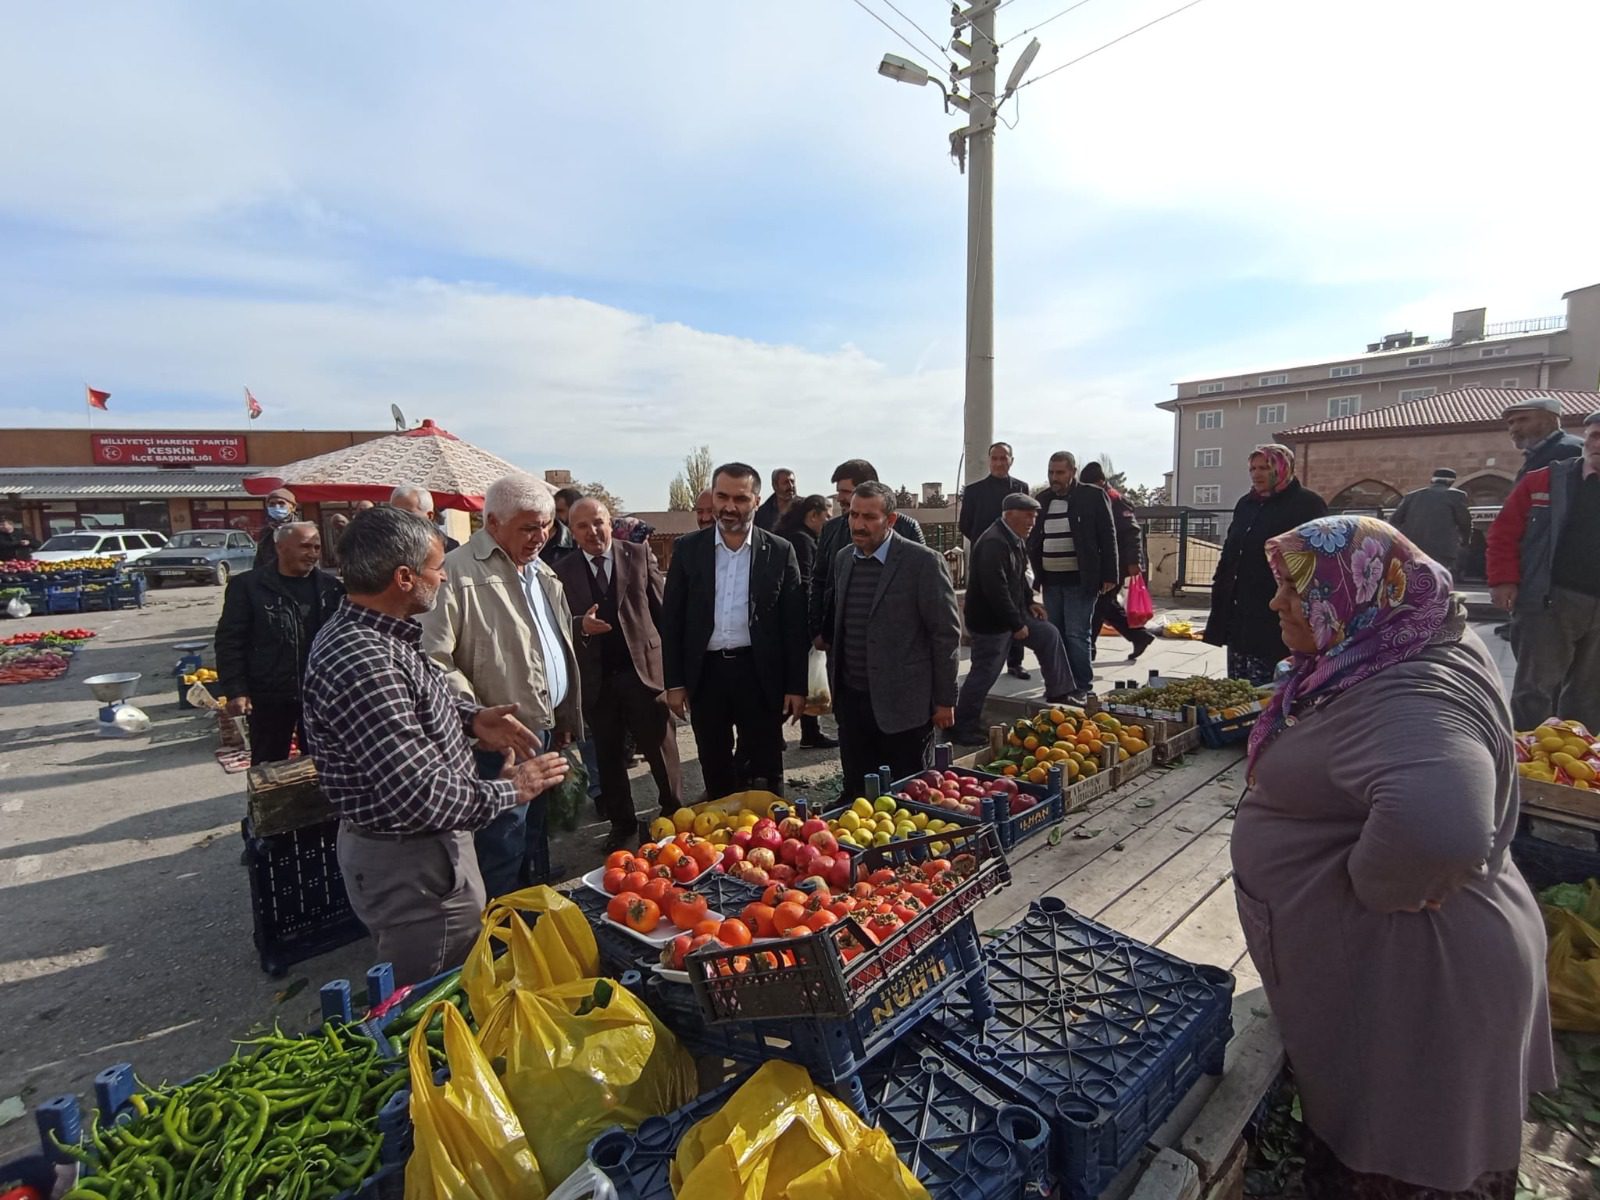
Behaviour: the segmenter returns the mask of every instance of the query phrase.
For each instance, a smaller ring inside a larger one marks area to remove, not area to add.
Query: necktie
[[[592,557],[591,564],[598,590],[602,593],[606,591],[608,584],[608,578],[606,568],[606,561],[604,557]]]

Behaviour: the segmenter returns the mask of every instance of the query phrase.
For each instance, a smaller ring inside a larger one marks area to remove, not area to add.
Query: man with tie
[[[844,801],[863,795],[864,775],[886,764],[893,780],[903,778],[927,767],[935,728],[949,728],[954,722],[960,627],[953,586],[940,553],[902,537],[893,529],[896,497],[892,487],[870,480],[855,486],[848,513],[850,543],[837,551],[833,567],[834,584],[825,621],[834,712],[838,724]]]
[[[599,775],[601,814],[612,823],[604,853],[638,844],[639,835],[628,772],[628,735],[647,761],[658,790],[661,813],[668,816],[682,805],[681,774],[674,722],[663,698],[661,642],[658,630],[664,585],[663,573],[648,545],[614,540],[611,514],[601,501],[585,497],[570,506],[568,524],[579,550],[559,562],[555,570],[575,614],[574,625],[585,720],[594,743]]]
[[[807,675],[806,600],[795,555],[789,543],[753,526],[760,489],[760,474],[750,465],[734,462],[716,468],[712,481],[715,524],[678,539],[666,578],[660,624],[666,703],[675,715],[691,720],[708,795],[718,799],[761,780],[768,791],[783,794],[783,720],[798,721],[804,710]],[[735,766],[735,734],[741,762],[748,764],[742,780]]]

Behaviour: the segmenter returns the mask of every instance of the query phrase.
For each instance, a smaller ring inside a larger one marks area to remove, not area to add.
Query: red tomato
[[[632,902],[641,898],[636,892],[625,890],[614,896],[607,906],[606,914],[612,920],[619,923],[625,922],[627,908]]]
[[[626,874],[620,867],[612,867],[605,870],[602,877],[602,887],[608,894],[615,895],[621,891]]]
[[[659,906],[653,901],[640,897],[636,897],[628,906],[625,915],[625,922],[630,929],[640,933],[651,933],[659,923],[661,914]]]
[[[705,919],[708,905],[705,897],[692,892],[683,892],[669,906],[667,910],[668,919],[674,924],[685,929],[692,929],[701,921]]]

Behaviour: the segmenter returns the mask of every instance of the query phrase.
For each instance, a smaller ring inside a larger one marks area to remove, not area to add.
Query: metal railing
[[[1567,320],[1566,315],[1559,315],[1486,324],[1484,331],[1485,336],[1493,336],[1562,330],[1566,328]]]
[[[1220,558],[1222,542],[1222,524],[1231,514],[1183,507],[1149,507],[1134,510],[1142,528],[1148,577],[1170,587],[1172,596],[1181,596],[1187,591],[1209,592]]]

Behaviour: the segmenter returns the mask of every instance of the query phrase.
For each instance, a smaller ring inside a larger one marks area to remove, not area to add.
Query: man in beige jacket
[[[545,739],[548,748],[560,749],[582,733],[579,671],[572,641],[573,618],[561,583],[538,555],[552,531],[556,515],[548,487],[529,475],[513,474],[492,483],[485,494],[485,524],[469,541],[444,557],[447,580],[433,609],[422,616],[422,650],[444,669],[449,686],[482,706],[517,705],[517,718]],[[531,878],[546,868],[544,800],[505,810],[474,836],[487,896],[492,898],[541,879]],[[502,753],[478,751],[478,768],[484,778],[497,778],[506,765]]]

